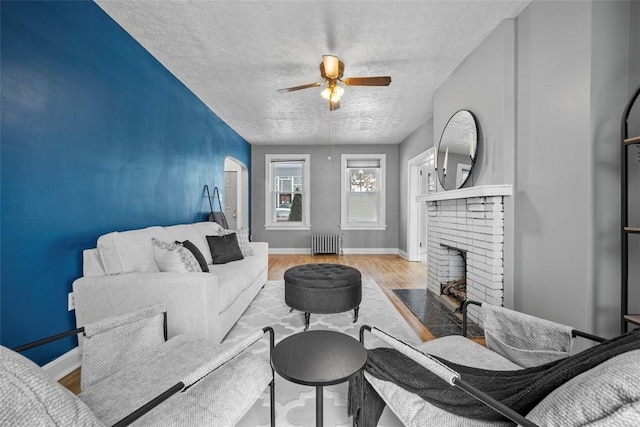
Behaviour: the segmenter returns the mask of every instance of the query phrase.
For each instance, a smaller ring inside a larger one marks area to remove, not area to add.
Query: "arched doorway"
[[[230,229],[237,229],[249,226],[249,182],[248,169],[243,163],[236,159],[231,157],[226,157],[224,164],[225,190],[224,205],[225,214]]]

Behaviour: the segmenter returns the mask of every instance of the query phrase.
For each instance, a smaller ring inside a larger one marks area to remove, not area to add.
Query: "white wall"
[[[436,145],[446,121],[458,109],[469,109],[478,117],[480,129],[480,153],[473,176],[473,185],[512,184],[516,195],[505,198],[505,306],[609,336],[619,332],[620,234],[620,164],[619,121],[626,97],[639,84],[638,31],[630,28],[630,14],[637,23],[640,7],[627,1],[597,2],[553,2],[533,2],[515,21],[505,21],[479,45],[437,90],[434,99],[433,139]],[[639,273],[634,271],[634,281]]]
[[[518,17],[518,97],[516,232],[516,307],[604,335],[614,335],[619,331],[620,235],[620,176],[620,146],[619,123],[628,88],[629,2],[541,2],[533,4]]]

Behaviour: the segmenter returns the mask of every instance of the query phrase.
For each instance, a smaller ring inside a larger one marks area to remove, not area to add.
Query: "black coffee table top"
[[[341,383],[363,368],[367,358],[367,352],[358,340],[340,332],[323,330],[316,330],[296,334],[288,337],[279,342],[273,350],[271,363],[275,371],[284,378],[292,382],[304,385],[317,386],[325,386]]]

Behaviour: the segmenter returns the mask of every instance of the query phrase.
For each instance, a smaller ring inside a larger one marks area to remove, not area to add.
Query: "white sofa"
[[[237,261],[214,265],[206,236],[223,234],[222,228],[212,221],[163,227],[158,226],[122,232],[112,232],[99,237],[96,249],[85,250],[83,254],[83,277],[74,281],[73,290],[77,325],[81,326],[98,320],[132,311],[152,304],[163,303],[167,306],[168,328],[168,337],[185,334],[220,343],[267,281],[268,265],[268,244],[263,242],[250,242],[254,254]],[[155,260],[152,238],[167,242],[188,240],[197,246],[207,262],[210,272],[160,272]]]

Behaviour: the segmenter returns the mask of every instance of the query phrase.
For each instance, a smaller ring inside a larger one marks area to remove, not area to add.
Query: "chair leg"
[[[353,323],[356,323],[358,319],[359,310],[359,306],[357,306],[354,310],[354,316]]]
[[[270,384],[270,413],[271,427],[275,427],[275,381],[273,378]]]
[[[310,312],[305,312],[304,317],[305,315],[305,326],[304,331],[307,331],[309,327],[310,321]]]

